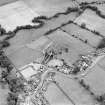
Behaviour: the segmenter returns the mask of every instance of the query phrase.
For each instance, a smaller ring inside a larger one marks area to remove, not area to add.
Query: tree
[[[7,103],[9,105],[17,105],[18,97],[18,95],[11,92],[9,94],[8,92]]]
[[[3,28],[2,27],[0,24],[0,36],[4,35],[5,33],[6,35],[6,30]]]
[[[104,48],[105,46],[105,38],[103,38],[99,44],[97,48],[98,49]]]
[[[86,43],[88,43],[88,40],[83,41]]]
[[[79,67],[75,67],[73,71],[71,72],[74,74],[78,74],[76,73],[80,72],[80,68]]]
[[[23,84],[21,79],[19,78],[14,78],[16,79],[12,79],[9,83],[9,87],[11,91],[15,93],[20,92],[22,92],[24,88],[24,84]]]
[[[8,75],[8,72],[4,71],[2,71],[1,75],[1,79],[6,79]]]
[[[65,48],[65,52],[68,53],[69,51],[69,49],[67,48]]]
[[[2,46],[2,48],[9,47],[10,45],[11,44],[7,41],[5,40],[0,43]]]
[[[86,28],[86,24],[83,22],[81,25],[82,28]]]

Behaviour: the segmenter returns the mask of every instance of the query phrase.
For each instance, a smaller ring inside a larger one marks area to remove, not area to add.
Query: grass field
[[[104,70],[105,70],[105,57],[98,62],[98,63],[100,67]]]
[[[5,86],[4,90],[0,85],[0,105],[6,105],[7,103],[7,101],[6,101],[9,90],[7,90],[9,89]]]
[[[14,63],[14,65],[18,68],[22,67],[34,61],[38,58],[43,58],[43,53],[37,50],[34,50],[30,48],[26,47],[21,47],[23,48],[20,48],[13,53],[9,55],[8,54],[8,58]]]
[[[104,85],[105,81],[105,71],[97,65],[95,65],[92,69],[90,73],[87,73],[89,74],[85,76],[84,79],[85,83],[89,85],[91,90],[95,93],[93,94],[100,95],[102,94],[105,93],[105,83]]]
[[[17,26],[30,25],[28,24],[33,25],[34,25],[31,21],[33,18],[39,16],[39,15],[30,8],[23,2],[20,0],[17,1],[6,5],[5,5],[1,7],[0,8],[0,23],[2,26],[4,28],[8,31],[13,31]]]
[[[65,59],[66,62],[71,65],[73,63],[77,60],[80,54],[84,54],[89,53],[95,50],[91,47],[85,44],[79,40],[66,33],[59,29],[58,31],[57,29],[57,31],[53,33],[48,35],[48,36],[53,42],[54,43],[58,45],[58,47],[56,48],[61,49],[68,48],[68,53],[63,52],[63,53],[58,55],[57,57],[61,59],[61,58]]]
[[[89,94],[89,93],[82,88],[77,81],[66,77],[66,76],[61,75],[58,73],[57,75],[56,73],[55,79],[66,93],[69,97],[71,97],[73,101],[74,101],[76,105],[94,105],[95,103],[95,102]]]
[[[103,19],[97,15],[96,14],[95,12],[89,9],[86,9],[83,14],[76,19],[75,22],[80,25],[83,23],[87,24],[86,25],[86,29],[87,27],[90,31],[91,30],[95,31],[93,30],[97,31],[104,36],[105,36],[104,32],[105,34],[105,28],[104,30],[105,24],[105,19]]]
[[[50,17],[59,12],[64,11],[65,11],[67,7],[76,7],[79,5],[75,2],[70,1],[72,0],[37,0],[39,1],[35,0],[23,0],[31,9],[32,7],[32,10],[36,12],[40,15],[44,15]]]
[[[13,2],[18,1],[16,0],[0,0],[0,6],[2,6],[10,3]]]
[[[51,29],[54,29],[60,26],[61,26],[62,23],[65,23],[69,21],[70,20],[74,20],[77,16],[79,14],[75,13],[71,13],[67,15],[62,15],[57,18],[55,18],[49,21],[45,21],[45,25],[42,27],[38,29],[23,30],[21,30],[18,32],[17,32],[16,36],[9,40],[9,41],[11,45],[11,46],[7,48],[5,52],[7,53],[5,54],[9,54],[19,47],[20,47],[26,44],[32,42],[30,41],[36,40],[42,36],[45,34],[43,33],[45,33]]]
[[[50,103],[52,105],[73,105],[64,95],[59,89],[59,88],[56,87],[56,85],[52,84],[48,87],[47,93],[46,91],[45,96]]]
[[[96,35],[89,31],[88,31],[85,29],[80,28],[78,25],[72,24],[68,24],[70,25],[67,25],[61,28],[64,30],[70,34],[70,35],[74,35],[83,40],[83,41],[87,40],[88,41],[87,45],[88,44],[92,47],[97,47],[97,46],[102,39],[101,37]]]
[[[86,52],[90,52],[94,50],[94,49],[86,44],[85,44],[79,40],[73,37],[71,37],[73,36],[69,34],[65,32],[64,32],[61,30],[57,30],[57,31],[49,35],[48,37],[54,41],[56,41],[54,42],[60,45],[65,45],[69,47],[73,47],[74,49],[78,51],[79,54],[82,53],[80,54],[84,53],[85,55]]]
[[[35,49],[40,51],[43,52],[45,48],[46,50],[47,46],[51,45],[53,42],[51,40],[44,36],[41,37],[35,41],[32,42],[28,44],[26,44],[27,47],[33,49],[34,50]]]
[[[79,2],[79,3],[86,2],[90,3],[93,2],[97,2],[95,1],[101,2],[105,0],[75,0]]]

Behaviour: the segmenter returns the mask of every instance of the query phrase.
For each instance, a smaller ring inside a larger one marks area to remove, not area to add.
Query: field
[[[10,3],[13,2],[18,1],[16,0],[0,0],[0,6],[2,6]]]
[[[94,105],[96,103],[88,93],[89,92],[87,92],[81,87],[77,81],[66,77],[67,76],[62,75],[58,73],[57,75],[56,73],[55,79],[59,84],[59,85],[70,98],[74,101],[75,105]],[[63,103],[66,102],[63,100],[66,98],[61,98],[64,96],[61,94],[62,95],[56,94],[60,92],[54,89],[56,89],[56,84],[54,88],[53,86],[54,85],[50,86],[49,85],[48,91],[46,93],[47,98],[50,100],[51,100],[52,103],[54,103],[54,101],[59,104],[56,105],[65,105],[63,104],[62,104]],[[62,103],[59,103],[61,102],[58,100],[62,100],[61,101]],[[66,104],[69,105],[73,105],[71,104]],[[69,98],[68,101],[69,102],[70,102]],[[56,104],[52,104],[50,105],[54,105]],[[59,90],[59,87],[58,88]],[[53,91],[50,91],[51,90]],[[53,96],[54,95],[56,96]]]
[[[77,17],[78,13],[71,13],[67,15],[62,15],[57,18],[55,18],[49,21],[45,21],[45,25],[42,27],[38,29],[23,30],[21,30],[18,32],[17,33],[15,37],[14,37],[9,40],[11,46],[7,48],[5,52],[7,53],[5,54],[9,54],[19,47],[20,47],[26,44],[32,42],[30,41],[36,40],[42,36],[48,31],[51,29],[54,29],[61,26],[62,23],[66,23],[70,20],[73,20]]]
[[[93,30],[97,31],[104,36],[105,36],[104,34],[105,32],[104,28],[105,26],[105,20],[98,16],[98,14],[97,16],[95,12],[89,9],[86,9],[83,14],[76,19],[75,22],[80,25],[83,23],[87,24],[86,25],[86,28],[90,29],[88,30],[92,30],[95,31]]]
[[[91,72],[89,73],[83,78],[86,84],[87,84],[91,87],[90,88],[95,95],[100,95],[104,93],[105,93],[105,83],[104,85],[105,81],[105,72],[102,68],[98,67],[100,66],[96,64],[91,70]]]
[[[46,47],[53,42],[46,37],[44,36],[40,37],[39,39],[32,42],[24,45],[22,46],[18,46],[16,47],[15,45],[14,49],[10,49],[13,51],[7,55],[11,61],[15,64],[17,68],[19,68],[26,65],[27,64],[31,62],[32,62],[38,58],[44,59],[43,58],[43,52]]]
[[[105,57],[99,61],[98,64],[104,71],[105,69]]]
[[[77,53],[79,54],[77,55],[82,54],[88,53],[94,51],[94,48],[91,47],[77,39],[73,37],[71,37],[73,36],[65,32],[63,32],[63,31],[59,29],[58,31],[57,29],[57,31],[53,33],[48,36],[51,40],[52,38],[52,41],[60,45],[61,46],[66,46],[71,50],[69,51],[73,51]],[[75,55],[74,57],[76,58]]]
[[[50,103],[52,105],[73,105],[64,95],[59,89],[60,88],[58,88],[53,84],[49,86],[47,92],[46,91],[45,96]]]
[[[64,11],[65,11],[67,7],[76,7],[79,5],[75,2],[70,1],[72,0],[65,0],[67,1],[63,0],[37,0],[39,1],[35,0],[22,0],[31,8],[33,8],[31,9],[40,15],[42,15],[50,17],[59,12]]]
[[[51,45],[53,42],[51,40],[44,36],[43,36],[41,37],[35,41],[32,42],[26,45],[27,47],[33,49],[34,50],[35,49],[40,51],[43,52],[45,48],[46,50],[47,46]]]
[[[105,31],[104,26],[105,28],[105,19],[102,18],[98,16],[95,12],[90,9],[86,9],[82,14],[79,14],[79,12],[65,13],[61,13],[66,11],[68,7],[80,7],[78,3],[85,2],[93,2],[97,0],[78,0],[72,2],[72,0],[19,0],[12,3],[0,7],[0,23],[7,31],[12,30],[13,30],[18,26],[26,25],[30,24],[31,25],[36,25],[30,21],[35,17],[44,15],[45,16],[51,17],[53,18],[46,19],[42,19],[43,23],[43,25],[38,28],[26,29],[19,30],[14,37],[8,40],[10,44],[10,46],[6,48],[3,49],[8,58],[14,66],[14,70],[13,74],[15,74],[13,77],[16,76],[15,72],[17,70],[21,70],[21,68],[35,61],[42,61],[44,57],[44,52],[48,47],[48,51],[53,48],[57,53],[54,57],[65,61],[65,65],[63,65],[66,69],[66,64],[72,66],[79,59],[80,55],[83,55],[90,54],[95,51],[102,39],[102,36],[99,36],[90,31],[94,31],[94,30],[98,32],[104,36]],[[83,79],[85,83],[86,84],[90,86],[90,90],[96,95],[100,95],[105,92],[105,56],[92,67],[88,69],[84,75],[78,75],[77,73],[78,78],[73,78],[74,75],[66,75],[58,71],[53,68],[48,68],[47,70],[55,71],[55,83],[53,82],[48,88],[44,95],[51,105],[98,105],[93,95],[91,95],[89,91],[84,88],[79,82],[80,79]],[[8,93],[8,87],[4,88],[3,90],[1,86],[0,89],[0,105],[5,105],[2,103],[7,101],[5,99]],[[32,69],[26,69],[30,71],[22,71],[23,75],[27,77],[30,76],[33,71]],[[101,10],[103,14],[105,13],[104,4],[102,5],[98,5],[97,7]],[[51,71],[46,71],[46,72],[42,74],[41,81],[42,83],[46,74]],[[81,28],[81,23],[85,23],[87,29],[83,28]],[[2,36],[0,36],[0,42],[4,39],[6,35]],[[53,17],[52,17],[56,13],[60,14]],[[103,0],[98,0],[100,2]],[[72,22],[70,24],[70,21],[74,21]],[[84,63],[82,66],[86,65]],[[1,75],[1,71],[0,69],[0,73]],[[0,3],[2,3],[2,0],[1,1]],[[47,65],[46,63],[45,66]]]
[[[22,67],[34,61],[38,58],[43,58],[43,53],[37,50],[34,50],[30,48],[25,47],[21,47],[23,48],[20,48],[13,53],[9,55],[8,54],[8,58],[14,63],[14,65],[18,68]]]
[[[75,35],[75,36],[79,38],[77,39],[82,39],[83,41],[87,40],[88,43],[86,43],[92,47],[97,47],[97,46],[102,39],[101,37],[96,35],[91,32],[86,30],[87,29],[83,29],[77,25],[73,24],[68,24],[70,25],[67,25],[61,28],[63,29],[63,30],[67,32],[67,33],[71,35]]]
[[[0,8],[0,14],[1,12],[0,17],[0,23],[2,26],[3,27],[8,31],[12,31],[18,26],[26,25],[31,24],[29,25],[34,25],[31,21],[33,18],[39,16],[39,15],[30,8],[23,2],[19,0],[20,1],[18,1],[5,5],[1,7]]]
[[[7,103],[6,98],[8,93],[8,89],[1,89],[1,86],[0,88],[0,105],[6,105],[6,101]]]
[[[95,1],[101,2],[105,0],[75,0],[80,3],[85,2],[91,3],[92,2],[97,2]]]

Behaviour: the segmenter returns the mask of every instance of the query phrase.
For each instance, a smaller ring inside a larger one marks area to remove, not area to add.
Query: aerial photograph
[[[105,0],[0,0],[0,105],[105,105]]]

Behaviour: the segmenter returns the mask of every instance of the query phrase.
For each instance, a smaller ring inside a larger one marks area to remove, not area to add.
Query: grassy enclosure
[[[64,95],[59,89],[59,88],[56,87],[56,85],[52,84],[48,87],[46,94],[45,92],[45,97],[48,99],[51,105],[64,105],[64,104],[68,105],[72,105],[72,104]],[[52,91],[51,92],[51,90],[52,90]]]
[[[28,64],[34,61],[38,58],[43,58],[43,53],[37,50],[26,47],[21,47],[23,48],[20,48],[13,53],[9,55],[8,56],[8,57],[14,64],[17,68],[19,68]]]
[[[20,0],[15,1],[17,2],[10,3],[1,7],[0,8],[0,14],[1,12],[0,17],[0,22],[2,26],[2,27],[6,29],[6,31],[13,31],[17,26],[30,25],[28,24],[33,25],[34,25],[31,21],[33,18],[39,16],[38,14],[28,7],[25,3]]]
[[[40,15],[42,15],[50,17],[57,13],[62,12],[60,11],[64,11],[68,8],[66,7],[77,7],[78,5],[75,1],[73,2],[70,0],[65,0],[67,1],[63,0],[39,0],[35,2],[35,0],[23,0],[31,9],[32,7],[32,10],[36,12]]]
[[[55,45],[57,45],[56,49],[61,50],[62,48],[62,53],[56,56],[58,57],[56,58],[65,59],[66,62],[71,65],[72,64],[78,59],[79,55],[89,53],[94,51],[94,49],[86,44],[85,44],[79,40],[73,37],[69,34],[65,32],[61,31],[63,30],[58,29],[58,30],[52,33],[47,36],[49,39],[53,41],[53,45],[55,42]],[[64,49],[67,48],[68,50],[68,52],[65,52]]]
[[[76,50],[77,50],[79,54],[85,54],[86,52],[90,52],[94,50],[94,49],[86,44],[85,44],[79,40],[73,37],[71,37],[73,36],[69,34],[65,32],[64,32],[61,30],[57,30],[57,31],[49,35],[48,37],[54,41],[56,43],[61,45],[65,45],[64,44],[70,47],[71,46]]]
[[[86,105],[94,105],[95,103],[95,102],[92,98],[90,94],[86,91],[85,92],[84,88],[82,88],[76,80],[65,77],[67,76],[62,75],[59,73],[57,74],[56,74],[55,78],[56,80],[59,84],[69,97],[73,98],[71,99],[76,103],[74,104],[83,105],[81,104]]]
[[[26,44],[31,42],[32,41],[36,40],[42,36],[48,31],[52,29],[54,29],[61,26],[63,23],[67,23],[69,20],[73,20],[77,17],[78,13],[74,12],[75,13],[71,13],[67,15],[61,15],[57,18],[56,18],[46,21],[45,22],[44,26],[38,29],[33,29],[27,30],[23,29],[25,30],[21,30],[17,32],[15,37],[11,38],[9,41],[11,46],[9,47],[5,50],[6,54],[9,54],[19,47],[20,47]]]
[[[85,23],[86,24],[86,28],[88,28],[90,30],[94,31],[94,30],[98,32],[104,36],[105,36],[104,34],[105,32],[105,28],[104,30],[105,24],[105,19],[104,19],[100,17],[93,11],[89,9],[86,9],[83,14],[78,17],[74,22],[75,22],[79,25],[81,26],[82,23]]]
[[[80,3],[85,2],[89,3],[94,2],[102,2],[104,0],[75,0]]]
[[[0,6],[8,4],[12,2],[19,1],[17,0],[0,0]]]
[[[92,90],[92,92],[96,95],[100,95],[104,93],[105,93],[105,83],[104,85],[105,81],[105,71],[96,64],[93,68],[90,69],[92,69],[90,73],[89,73],[83,78],[86,84],[90,86],[90,90]]]
[[[100,36],[98,36],[91,32],[78,26],[79,25],[72,24],[68,24],[70,25],[67,25],[61,28],[64,30],[68,33],[68,34],[73,35],[77,37],[77,39],[83,40],[85,42],[87,39],[87,44],[88,44],[92,47],[97,47],[99,43],[102,39]]]
[[[104,15],[105,15],[105,4],[104,3],[100,5],[95,4],[91,4],[91,6],[93,6],[97,7],[100,12]]]

